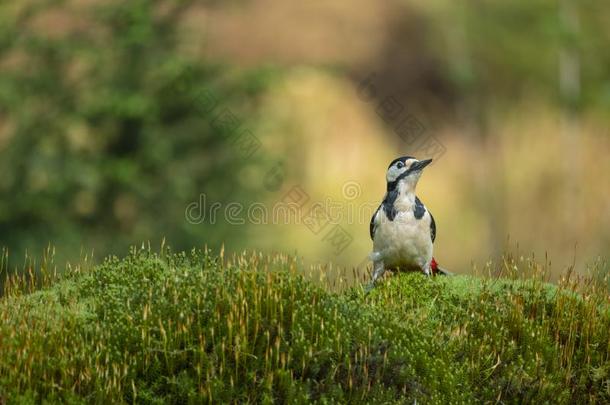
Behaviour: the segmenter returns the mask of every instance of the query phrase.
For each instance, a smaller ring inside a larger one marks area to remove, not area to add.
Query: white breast
[[[389,220],[381,208],[378,213],[376,220],[377,225],[374,238],[373,255],[384,261],[385,268],[398,267],[409,269],[423,269],[432,259],[433,246],[430,234],[431,217],[427,210],[421,219],[415,219],[412,202],[400,198],[395,204],[398,212],[393,221]]]

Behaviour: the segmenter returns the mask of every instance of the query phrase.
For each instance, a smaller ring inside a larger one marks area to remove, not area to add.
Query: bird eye
[[[398,162],[396,166],[399,169],[401,169],[406,165],[402,162]]]

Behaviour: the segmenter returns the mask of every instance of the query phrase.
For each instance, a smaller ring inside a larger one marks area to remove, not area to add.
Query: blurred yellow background
[[[445,124],[435,128],[434,133],[447,149],[432,167],[427,168],[419,183],[418,194],[434,215],[438,226],[434,255],[449,268],[459,272],[471,272],[472,262],[482,265],[507,250],[527,256],[534,254],[542,261],[547,254],[554,268],[562,271],[575,260],[581,267],[603,255],[609,242],[610,216],[610,190],[606,179],[610,169],[610,160],[599,155],[610,150],[610,139],[599,117],[591,116],[581,119],[576,149],[567,136],[562,135],[562,112],[542,104],[527,100],[507,111],[493,113],[488,130],[492,138],[483,142],[467,129]],[[291,186],[300,185],[315,202],[334,201],[341,205],[345,217],[350,203],[357,207],[377,206],[385,193],[385,169],[394,157],[412,153],[403,141],[382,123],[374,108],[358,98],[353,84],[341,77],[310,69],[297,68],[288,75],[282,85],[274,88],[262,107],[262,123],[258,131],[278,159],[285,159],[288,173],[295,173],[282,192],[288,194]],[[251,240],[259,246],[279,250],[298,250],[304,257],[321,262],[334,261],[350,266],[358,266],[371,248],[368,218],[343,224],[355,241],[337,258],[331,246],[303,225],[253,227]],[[357,199],[346,198],[342,188],[348,182],[357,182],[361,191]],[[281,194],[279,199],[275,193],[265,202],[269,208],[285,194]],[[418,158],[429,157],[415,153]]]

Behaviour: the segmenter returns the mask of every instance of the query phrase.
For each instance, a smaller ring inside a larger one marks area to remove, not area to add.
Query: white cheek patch
[[[398,177],[409,169],[414,163],[418,162],[418,160],[416,159],[407,159],[404,163],[404,167],[400,169],[398,169],[395,164],[391,167],[390,167],[387,173],[386,180],[389,182],[394,182]]]
[[[408,159],[404,162],[405,166],[401,169],[397,168],[396,165],[392,166],[388,171],[388,173],[386,176],[386,180],[390,183],[394,181],[402,174],[408,170],[413,164],[414,163],[419,162],[420,161],[416,159]]]
[[[406,167],[399,169],[394,166],[393,166],[388,170],[386,178],[388,182],[392,182],[396,180],[402,173],[406,171]]]

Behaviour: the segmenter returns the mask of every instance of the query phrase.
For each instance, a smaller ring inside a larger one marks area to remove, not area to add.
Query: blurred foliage
[[[482,104],[479,108],[489,110],[490,102],[502,107],[528,97],[536,96],[541,100],[568,106],[575,109],[600,108],[607,111],[610,107],[610,75],[607,68],[610,64],[610,58],[605,50],[610,43],[610,31],[607,23],[608,11],[603,2],[596,0],[551,2],[544,0],[499,2],[491,0],[461,3],[442,0],[420,5],[420,11],[427,17],[429,34],[428,45],[442,65],[444,77],[452,83],[459,100]],[[559,83],[563,52],[572,52],[575,64],[571,73],[579,83],[579,91],[574,95],[562,94]]]
[[[15,249],[39,249],[51,241],[75,254],[83,247],[95,248],[104,253],[123,249],[131,242],[167,237],[179,246],[192,245],[194,240],[205,240],[212,244],[223,239],[222,224],[212,232],[201,225],[191,225],[185,219],[185,207],[202,193],[212,191],[217,201],[255,195],[254,186],[240,182],[240,171],[262,158],[260,151],[251,157],[243,154],[237,143],[239,133],[247,123],[248,110],[271,76],[261,71],[232,75],[226,68],[190,55],[182,49],[178,21],[191,2],[155,1],[130,1],[63,7],[54,2],[3,3],[0,8],[0,160],[0,244]],[[215,127],[214,117],[225,109],[243,122],[238,130]]]

